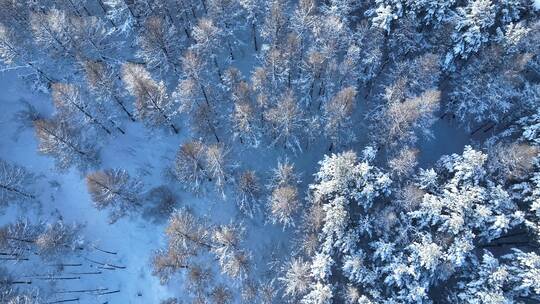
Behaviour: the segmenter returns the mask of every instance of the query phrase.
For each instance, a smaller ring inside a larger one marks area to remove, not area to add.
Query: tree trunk
[[[8,191],[14,192],[18,194],[28,198],[35,199],[35,196],[22,191],[22,190],[17,189],[12,187],[1,184],[0,183],[0,188],[2,188]]]
[[[257,39],[256,27],[255,22],[252,22],[252,26],[253,40],[255,52],[258,52],[258,48]]]
[[[116,102],[126,114],[130,119],[133,122],[137,121],[136,120],[133,116],[127,109],[123,103],[121,101],[116,95],[113,95],[113,97]]]

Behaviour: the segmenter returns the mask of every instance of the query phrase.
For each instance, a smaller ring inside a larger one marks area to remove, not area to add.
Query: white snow
[[[532,2],[534,8],[536,9],[534,10],[540,10],[540,0],[532,0],[533,4]]]

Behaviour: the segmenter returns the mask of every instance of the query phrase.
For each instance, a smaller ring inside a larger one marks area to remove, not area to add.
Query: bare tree
[[[232,87],[232,99],[234,103],[234,108],[231,116],[234,132],[234,136],[239,139],[241,143],[246,143],[252,146],[257,147],[259,144],[261,136],[260,120],[257,116],[258,109],[253,99],[253,92],[250,86],[247,82],[241,80],[237,84]]]
[[[165,251],[161,250],[156,251],[152,257],[151,264],[153,269],[152,274],[158,277],[161,284],[166,284],[170,279],[178,270],[182,269],[189,268],[188,261],[189,253],[183,250],[176,249],[172,250],[170,249]]]
[[[512,143],[507,145],[501,144],[496,145],[493,153],[494,157],[491,159],[490,164],[491,169],[504,177],[511,179],[522,179],[527,177],[528,173],[530,173],[534,166],[534,160],[540,151],[539,147],[530,145],[525,143]]]
[[[167,237],[167,250],[157,250],[152,259],[153,274],[159,277],[163,284],[169,281],[170,277],[176,273],[179,269],[189,268],[191,272],[191,258],[199,253],[203,250],[209,250],[213,248],[209,231],[205,223],[193,215],[191,211],[184,208],[176,210],[171,216],[168,225],[165,230]]]
[[[206,225],[206,224],[192,214],[192,212],[187,209],[183,208],[177,210],[170,218],[166,231],[166,235],[168,236],[169,250],[173,249],[176,250],[181,249],[188,252],[192,252],[194,254],[198,252],[202,249],[208,250],[213,248],[211,243],[210,234]]]
[[[16,261],[22,261],[26,259],[27,252],[34,243],[36,237],[39,232],[35,225],[31,225],[27,220],[20,219],[15,222],[6,224],[0,227],[0,252],[8,256],[9,259]]]
[[[343,142],[347,143],[354,140],[354,133],[351,132],[351,116],[355,107],[357,90],[354,87],[350,86],[339,91],[324,107],[325,128],[325,132],[332,142],[330,149],[332,151],[333,146]]]
[[[287,7],[283,0],[272,0],[268,5],[268,11],[265,18],[264,23],[261,29],[261,35],[271,44],[276,44],[280,42],[286,34],[288,26],[288,20],[286,12]]]
[[[72,84],[54,83],[52,86],[52,98],[57,109],[64,117],[72,119],[74,115],[80,114],[84,120],[96,125],[108,134],[112,132],[93,114],[88,101],[82,94],[79,88]]]
[[[220,68],[218,64],[217,58],[221,44],[221,41],[224,29],[217,27],[213,20],[209,18],[203,17],[198,20],[197,25],[193,27],[192,36],[196,43],[192,47],[193,50],[199,54],[199,56],[209,58],[208,63],[212,62],[220,81],[222,81],[222,76]]]
[[[408,177],[413,174],[416,167],[418,163],[417,158],[419,151],[420,150],[416,149],[406,147],[401,149],[397,155],[393,158],[388,161],[388,165],[394,174],[399,178],[404,178]]]
[[[63,171],[73,165],[83,170],[90,166],[93,166],[99,163],[98,151],[94,145],[90,143],[80,129],[71,126],[61,119],[56,118],[52,120],[41,119],[34,122],[36,136],[39,142],[38,151],[42,154],[49,155],[55,158],[57,167]]]
[[[30,16],[30,23],[32,32],[37,43],[42,46],[54,56],[63,56],[66,58],[74,59],[75,55],[75,51],[73,43],[76,41],[72,36],[70,32],[69,17],[64,10],[51,9],[47,11],[32,12]]]
[[[149,72],[143,66],[130,63],[125,63],[122,68],[122,77],[127,89],[135,98],[135,108],[137,117],[149,126],[154,127],[166,125],[170,126],[174,133],[179,133],[178,128],[173,124],[173,119],[176,114],[175,103],[173,99],[169,98],[164,83],[153,80]]]
[[[211,251],[216,255],[221,267],[223,273],[235,279],[243,279],[247,277],[250,265],[250,255],[244,250],[240,249],[240,243],[244,237],[245,233],[245,227],[237,225],[230,224],[228,225],[222,225],[213,230],[212,236],[213,246]]]
[[[259,294],[258,286],[257,282],[253,280],[247,279],[242,283],[241,290],[241,299],[243,304],[251,303],[255,302]]]
[[[121,42],[112,43],[111,36],[112,32],[107,28],[106,21],[95,16],[70,16],[67,26],[69,27],[70,35],[73,39],[72,43],[74,50],[79,57],[102,60],[106,62],[112,61],[113,59],[107,56],[113,47],[118,47]]]
[[[195,293],[198,297],[203,296],[207,293],[207,291],[213,280],[213,274],[211,268],[199,265],[200,264],[194,264],[189,267],[187,274],[187,287],[191,292]]]
[[[91,173],[86,176],[87,187],[96,208],[101,210],[106,208],[110,209],[109,219],[113,223],[121,217],[134,210],[138,209],[141,205],[141,196],[142,182],[136,179],[131,178],[126,170],[116,169],[107,169],[102,171],[98,171]]]
[[[275,187],[287,185],[297,185],[301,182],[299,173],[297,173],[293,163],[292,163],[287,159],[283,160],[279,160],[276,168],[272,172],[272,176],[270,184],[270,187]]]
[[[262,194],[262,188],[259,180],[255,172],[251,170],[246,170],[239,175],[236,187],[236,202],[238,207],[242,213],[252,218],[260,209],[259,205]]]
[[[401,188],[398,193],[399,193],[396,202],[397,207],[406,211],[412,211],[419,207],[422,202],[422,200],[426,192],[418,187],[418,186],[412,183],[408,183]]]
[[[217,131],[219,127],[219,120],[215,108],[205,103],[197,107],[192,114],[192,122],[191,126],[194,132],[199,135],[203,137],[210,137],[215,139],[217,143],[220,143],[221,141]]]
[[[79,248],[80,248],[82,241],[80,234],[80,226],[73,224],[72,226],[61,221],[47,224],[45,230],[38,235],[35,241],[39,256],[49,259],[54,259],[62,257],[65,253],[74,251]]]
[[[54,80],[35,62],[35,57],[30,54],[30,49],[21,34],[8,28],[4,24],[0,23],[0,62],[3,62],[5,66],[25,65],[34,70],[39,78],[43,78],[48,84]]]
[[[0,207],[7,207],[10,203],[31,201],[36,199],[36,195],[33,189],[33,185],[36,181],[36,176],[23,167],[9,163],[4,160],[0,159]]]
[[[222,196],[225,196],[224,189],[226,182],[230,179],[232,166],[231,161],[228,156],[229,152],[223,145],[215,144],[207,147],[205,155],[207,175],[212,179],[218,191],[221,192]]]
[[[402,102],[395,101],[390,103],[387,109],[383,112],[382,116],[375,115],[375,118],[380,119],[380,124],[376,124],[381,128],[376,133],[378,139],[383,141],[384,144],[394,145],[405,142],[414,143],[416,139],[415,129],[429,135],[429,128],[435,121],[435,112],[439,109],[440,92],[435,90],[428,90],[418,97],[406,100]]]
[[[128,109],[123,100],[121,99],[119,91],[116,85],[116,75],[108,65],[100,61],[92,61],[89,60],[81,62],[85,73],[87,85],[91,92],[103,102],[112,102],[124,113],[129,117],[131,121],[136,121],[132,114]]]
[[[234,132],[234,136],[239,139],[241,143],[247,143],[255,148],[259,145],[261,134],[257,123],[258,119],[256,116],[256,110],[250,103],[244,102],[237,102],[234,104],[234,108],[232,116]]]
[[[313,284],[311,276],[311,267],[310,263],[305,261],[301,258],[293,258],[285,265],[282,268],[283,275],[278,280],[282,282],[284,286],[284,296],[294,299],[305,294],[309,289],[311,284]]]
[[[211,303],[216,304],[227,304],[232,303],[233,299],[233,295],[229,288],[222,284],[220,284],[215,287],[214,287],[210,293],[210,295]]]
[[[194,50],[188,49],[183,55],[181,59],[184,76],[180,81],[176,90],[175,94],[180,103],[181,111],[189,113],[197,106],[201,103],[200,101],[202,98],[209,107],[211,103],[209,92],[205,80],[207,77],[206,72],[206,62],[202,56]]]
[[[294,226],[294,216],[297,212],[300,207],[300,201],[298,195],[298,189],[294,186],[286,185],[284,186],[280,186],[274,189],[269,199],[269,208],[270,212],[269,217],[271,222],[275,224],[278,223],[282,224],[284,228],[288,226]]]
[[[286,147],[295,150],[301,150],[299,136],[303,126],[303,114],[294,97],[292,91],[285,92],[278,101],[275,107],[268,109],[265,113],[265,118],[270,122],[272,129],[271,129],[274,139],[274,143],[283,142]]]
[[[251,268],[251,255],[247,251],[243,250],[237,250],[223,257],[223,259],[220,259],[220,265],[223,273],[234,279],[242,280],[246,278]]]
[[[270,304],[274,303],[278,295],[278,290],[275,285],[274,280],[265,280],[267,281],[263,281],[260,285],[260,303],[263,304]]]
[[[161,300],[160,304],[179,304],[178,299],[174,298],[168,298],[164,300]]]
[[[144,23],[143,29],[137,39],[140,49],[137,55],[144,60],[149,68],[152,69],[158,68],[161,73],[164,73],[171,69],[178,74],[178,60],[180,57],[180,50],[182,43],[174,25],[166,18],[159,16],[150,16]]]
[[[176,156],[173,170],[176,177],[182,184],[183,187],[195,191],[199,191],[204,181],[207,179],[211,180],[211,177],[207,175],[205,159],[206,148],[202,142],[198,141],[185,142],[180,146]]]

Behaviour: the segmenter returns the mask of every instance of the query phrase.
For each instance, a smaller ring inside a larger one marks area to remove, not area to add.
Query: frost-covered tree
[[[129,117],[131,121],[135,121],[134,117],[123,100],[116,84],[116,77],[115,73],[110,66],[103,62],[88,60],[81,63],[84,70],[87,85],[91,92],[95,96],[102,102],[104,107],[109,103],[114,103],[119,110]]]
[[[385,144],[392,145],[399,143],[414,143],[417,139],[417,132],[423,132],[429,135],[430,126],[435,122],[435,112],[439,109],[440,91],[430,90],[417,97],[400,101],[398,100],[390,102],[387,109],[383,110],[382,116],[376,115],[380,120],[379,128],[375,132],[375,138]]]
[[[507,266],[497,260],[490,251],[485,251],[482,257],[481,261],[476,262],[470,273],[468,274],[469,278],[467,280],[463,279],[459,281],[457,290],[452,294],[448,300],[462,301],[470,303],[474,302],[481,303],[499,303],[512,302],[512,296],[505,290],[510,287],[510,282],[513,278]],[[510,293],[516,292],[517,290],[508,289]]]
[[[100,128],[108,134],[111,134],[111,131],[92,113],[91,102],[85,97],[77,86],[71,84],[57,83],[52,84],[52,98],[58,112],[67,119],[77,121],[76,115],[80,115],[82,117],[82,121],[88,122],[93,124]]]
[[[393,174],[400,178],[409,176],[414,172],[415,168],[418,164],[417,158],[419,151],[418,149],[413,149],[404,147],[406,148],[401,149],[397,155],[393,158],[389,160],[388,165],[391,170]]]
[[[485,187],[480,184],[481,181],[489,178],[485,169],[486,155],[467,146],[462,155],[453,155],[442,158],[442,164],[451,175],[445,184],[438,186],[437,192],[430,194],[425,194],[419,209],[410,214],[418,220],[421,226],[441,226],[440,231],[450,234],[457,238],[468,235],[471,231],[480,239],[491,240],[510,230],[514,225],[519,224],[522,220],[519,213],[514,213],[516,206],[509,194],[499,185],[489,184]]]
[[[333,292],[333,287],[329,284],[325,284],[320,282],[316,282],[310,289],[309,293],[303,297],[300,303],[305,304],[328,304],[332,303],[334,297]]]
[[[75,166],[83,170],[99,163],[99,150],[93,143],[89,142],[87,137],[80,128],[69,125],[67,122],[59,118],[55,118],[51,120],[39,119],[34,122],[35,133],[39,143],[38,151],[42,154],[51,156],[55,158],[56,165],[60,170],[65,170],[72,166]]]
[[[130,63],[122,65],[122,79],[126,85],[126,89],[135,97],[135,109],[137,117],[143,121],[147,125],[151,127],[170,126],[174,133],[180,132],[173,121],[176,114],[175,101],[168,96],[164,82],[157,82],[152,78],[150,74],[143,66]]]
[[[199,253],[203,250],[209,250],[213,248],[211,241],[211,237],[208,226],[198,218],[188,209],[182,208],[175,211],[171,216],[165,231],[167,238],[167,244],[166,249],[160,249],[155,252],[151,262],[153,269],[153,275],[159,277],[162,284],[167,283],[173,275],[182,269],[191,268],[192,263],[191,258]]]
[[[56,9],[51,9],[47,11],[37,12],[32,12],[30,16],[30,26],[36,42],[54,56],[64,56],[67,58],[73,59],[75,55],[74,39],[71,34],[71,28],[69,24],[69,16],[65,11]]]
[[[478,57],[469,59],[469,64],[452,76],[453,89],[449,94],[451,102],[448,106],[448,110],[455,114],[465,125],[468,129],[472,129],[473,124],[483,123],[487,121],[498,123],[502,121],[505,117],[514,113],[518,115],[534,106],[535,94],[534,89],[524,84],[524,73],[530,59],[525,48],[525,53],[507,53],[497,45],[485,49]]]
[[[110,213],[109,218],[112,223],[129,213],[137,209],[141,206],[142,196],[141,198],[142,185],[141,181],[131,177],[127,171],[119,169],[105,169],[107,170],[98,171],[91,173],[86,176],[86,182],[88,190],[94,204],[97,209],[110,209]]]
[[[347,87],[341,90],[324,105],[325,132],[332,142],[332,146],[350,142],[354,140],[354,134],[351,134],[351,120],[352,112],[354,111],[356,102],[356,89],[353,87]]]
[[[216,255],[223,273],[235,279],[245,279],[250,269],[250,254],[241,248],[240,244],[245,235],[245,227],[237,225],[230,224],[219,226],[213,230],[212,237],[213,247],[211,251]]]
[[[218,191],[225,197],[224,189],[225,185],[231,176],[231,171],[232,165],[228,155],[230,151],[226,148],[221,145],[215,144],[207,147],[205,154],[206,171],[208,176],[214,183]]]
[[[52,259],[58,259],[63,257],[66,253],[75,251],[75,250],[80,249],[83,244],[83,240],[80,234],[80,226],[73,224],[67,224],[61,221],[58,221],[53,223],[48,223],[43,231],[36,237],[35,242],[38,254],[43,258]]]
[[[299,197],[298,190],[295,186],[287,185],[279,186],[274,189],[271,194],[268,202],[269,208],[269,217],[271,222],[275,224],[277,223],[281,224],[285,227],[290,226],[294,226],[294,216],[297,212],[301,205],[301,202]]]
[[[34,201],[37,197],[35,191],[33,188],[37,178],[36,176],[25,168],[8,162],[0,158],[0,206],[5,207],[13,203],[19,202]]]
[[[201,189],[202,185],[206,179],[211,180],[211,177],[207,175],[205,160],[206,147],[201,141],[193,141],[184,143],[180,146],[176,156],[173,171],[177,179],[183,184],[182,186],[193,191],[197,191]]]
[[[370,235],[369,228],[364,225],[366,217],[354,226],[349,205],[357,205],[366,213],[371,209],[375,199],[389,193],[390,180],[387,174],[370,164],[375,155],[374,149],[369,147],[363,151],[360,159],[352,150],[338,155],[326,156],[320,163],[321,167],[316,176],[316,183],[310,186],[310,204],[320,205],[322,219],[317,232],[320,241],[312,257],[310,274],[315,283],[309,285],[309,291],[304,294],[301,301],[305,303],[329,303],[335,297],[333,288],[330,283],[331,270],[338,260],[334,258],[334,253],[353,254],[360,236],[365,235]]]
[[[301,258],[294,258],[284,266],[282,270],[284,274],[279,279],[284,285],[284,296],[289,297],[294,299],[295,298],[306,293],[310,287],[312,278],[310,272],[310,264]]]
[[[151,16],[144,23],[143,30],[137,40],[140,49],[137,55],[143,60],[149,69],[158,69],[162,74],[168,70],[171,69],[178,74],[180,51],[183,43],[180,39],[180,36],[176,30],[175,26],[166,18],[155,16]]]
[[[236,184],[236,202],[238,207],[242,213],[252,218],[256,213],[260,211],[260,206],[262,194],[263,190],[258,177],[255,171],[251,170],[247,170],[240,173],[237,179]]]
[[[132,9],[125,0],[97,0],[99,5],[105,13],[105,18],[109,20],[117,31],[121,34],[127,35],[133,31],[134,27],[139,26],[139,22]]]
[[[41,66],[41,62],[37,58],[33,56],[28,44],[28,43],[20,33],[8,27],[4,24],[0,22],[0,63],[7,68],[19,65],[25,65],[36,72],[37,75],[49,83],[53,81],[52,77],[48,75]]]
[[[463,7],[458,10],[459,18],[456,25],[456,32],[453,37],[455,45],[452,50],[453,54],[466,57],[471,53],[477,52],[481,45],[487,42],[489,38],[487,31],[496,21],[497,8],[496,7],[491,0],[477,0],[475,1],[470,1],[467,6]]]
[[[274,107],[270,108],[265,112],[264,117],[270,124],[274,144],[283,143],[285,147],[293,150],[301,150],[299,133],[302,132],[302,123],[304,118],[302,111],[294,97],[292,91],[288,91],[281,96]]]

